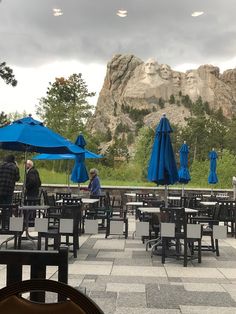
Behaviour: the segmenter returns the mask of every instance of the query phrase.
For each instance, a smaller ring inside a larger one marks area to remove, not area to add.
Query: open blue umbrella
[[[35,120],[30,116],[15,121],[9,125],[4,127],[0,128],[0,148],[8,150],[28,152],[49,153],[53,154],[60,153],[72,153],[77,154],[84,153],[84,150],[50,129],[44,126],[42,122]]]
[[[178,173],[174,154],[172,146],[170,137],[170,133],[173,132],[168,119],[166,117],[164,113],[160,121],[158,127],[157,125],[156,132],[154,142],[149,163],[148,172],[148,180],[154,182],[159,185],[165,185],[165,203],[167,207],[167,185],[173,184],[178,181]]]
[[[36,155],[31,159],[38,160],[73,160],[77,157],[76,156],[75,154],[38,154],[40,155]],[[85,154],[85,159],[96,159],[103,158],[103,156],[98,154],[96,154],[84,148]]]
[[[216,173],[217,161],[218,156],[215,150],[213,148],[212,150],[209,154],[210,164],[210,170],[208,178],[208,183],[211,184],[216,184],[218,182],[218,178]],[[213,189],[212,192],[210,193],[213,193]]]
[[[77,155],[75,159],[75,163],[71,174],[71,179],[73,182],[80,183],[87,181],[89,178],[85,164],[85,153],[79,155]],[[86,144],[86,142],[82,134],[80,134],[77,138],[75,142],[75,144],[82,148],[84,148]]]
[[[34,119],[30,116],[15,121],[9,125],[4,127],[0,128],[0,148],[2,149],[25,152],[25,162],[27,158],[27,152],[52,153],[52,154],[59,153],[70,153],[79,154],[84,153],[84,150],[43,125],[43,123]],[[24,192],[25,182],[25,174],[23,183],[23,194]],[[25,169],[25,173],[26,175],[26,167]]]
[[[182,196],[184,196],[184,184],[187,184],[191,179],[189,172],[188,165],[188,158],[189,150],[188,146],[185,141],[184,142],[180,148],[179,152],[180,160],[180,167],[178,171],[179,181],[179,182],[183,184],[182,187]]]

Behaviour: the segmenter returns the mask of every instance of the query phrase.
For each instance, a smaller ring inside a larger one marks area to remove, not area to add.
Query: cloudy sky
[[[133,54],[145,61],[150,57],[156,58],[159,63],[167,63],[175,70],[184,70],[197,67],[201,64],[213,64],[219,66],[222,71],[228,68],[236,68],[236,24],[235,20],[236,0],[0,0],[0,62],[5,61],[13,69],[18,81],[17,87],[13,88],[0,81],[0,111],[11,112],[24,110],[33,113],[39,98],[45,95],[49,81],[53,82],[55,77],[68,76],[74,73],[82,73],[90,91],[94,91],[98,94],[102,86],[106,70],[106,65],[115,53],[128,53]],[[115,14],[120,8],[128,11],[127,17],[120,17]],[[52,11],[56,8],[62,10],[63,15],[55,17]],[[201,11],[205,13],[197,17],[192,17],[191,13]],[[96,104],[96,96],[91,102]]]

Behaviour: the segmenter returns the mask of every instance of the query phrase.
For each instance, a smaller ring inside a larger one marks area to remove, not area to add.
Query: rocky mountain
[[[195,101],[201,96],[203,101],[208,103],[210,109],[218,110],[220,108],[225,116],[229,118],[236,113],[236,69],[226,71],[222,74],[220,74],[219,68],[211,65],[202,65],[198,69],[185,71],[185,73],[172,70],[170,66],[166,64],[158,64],[157,60],[151,58],[145,62],[133,55],[126,55],[116,54],[107,65],[107,71],[103,86],[100,92],[96,108],[95,114],[89,122],[88,127],[92,133],[99,132],[105,134],[109,132],[113,139],[114,135],[126,137],[129,132],[134,133],[141,120],[146,125],[155,127],[164,111],[172,124],[186,124],[185,117],[190,117],[190,110],[180,100],[183,95],[188,95],[191,100]]]

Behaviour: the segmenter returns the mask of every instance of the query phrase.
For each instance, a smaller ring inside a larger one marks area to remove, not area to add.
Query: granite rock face
[[[221,108],[224,115],[229,118],[236,113],[236,69],[226,71],[222,74],[220,74],[219,68],[211,65],[202,65],[198,69],[185,71],[185,73],[172,70],[170,66],[166,64],[158,64],[157,60],[151,58],[145,62],[133,55],[126,55],[116,54],[107,65],[107,71],[103,86],[100,92],[95,113],[91,120],[89,121],[88,126],[92,133],[100,132],[105,134],[109,128],[113,137],[118,124],[126,125],[132,133],[135,129],[136,123],[126,111],[130,109],[139,111],[144,109],[144,124],[155,127],[162,113],[166,112],[172,124],[186,124],[185,118],[190,116],[190,112],[188,108],[184,107],[178,100],[181,95],[188,95],[192,101],[196,101],[200,95],[203,101],[207,101],[211,109],[217,110]]]

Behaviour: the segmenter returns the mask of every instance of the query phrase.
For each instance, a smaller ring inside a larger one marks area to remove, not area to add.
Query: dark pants
[[[12,204],[12,202],[13,196],[11,195],[0,195],[0,204]]]

